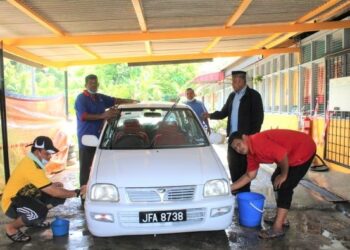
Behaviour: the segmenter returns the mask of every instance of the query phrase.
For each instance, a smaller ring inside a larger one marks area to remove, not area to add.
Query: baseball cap
[[[49,137],[43,136],[39,136],[37,137],[36,137],[32,144],[28,145],[33,147],[36,149],[43,149],[47,151],[48,153],[53,154],[59,152],[59,150],[55,147],[54,146],[52,141]]]

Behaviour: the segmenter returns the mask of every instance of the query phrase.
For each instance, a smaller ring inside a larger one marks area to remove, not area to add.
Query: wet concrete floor
[[[13,243],[5,237],[4,224],[9,220],[0,212],[0,249],[40,249],[44,250],[55,249],[116,249],[129,250],[133,249],[148,250],[181,250],[202,249],[206,250],[219,249],[317,249],[350,249],[350,218],[335,209],[335,204],[326,201],[319,194],[299,185],[295,191],[292,208],[289,214],[289,218],[291,225],[284,238],[272,240],[260,240],[257,235],[260,228],[246,228],[239,225],[237,221],[237,208],[231,226],[224,231],[160,235],[128,236],[101,238],[92,236],[87,229],[83,212],[80,208],[80,200],[76,198],[68,199],[65,204],[55,208],[49,212],[48,220],[52,221],[56,215],[70,220],[70,232],[68,236],[54,238],[50,229],[41,230],[28,228],[27,232],[32,236],[32,240],[25,244]],[[275,207],[274,196],[270,182],[270,173],[261,169],[257,178],[253,183],[252,189],[257,192],[262,193],[266,196],[265,209],[265,214],[273,214]],[[75,188],[78,168],[72,167],[56,175],[52,179],[61,180],[67,188]]]

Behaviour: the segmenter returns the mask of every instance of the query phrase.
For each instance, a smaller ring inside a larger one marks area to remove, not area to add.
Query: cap
[[[233,76],[240,75],[245,77],[246,76],[246,72],[244,71],[232,71],[231,74]]]
[[[43,149],[47,151],[48,153],[53,154],[59,152],[59,150],[55,147],[54,146],[52,141],[49,137],[43,136],[40,136],[36,137],[32,144],[31,144],[27,146],[31,146],[37,149]]]

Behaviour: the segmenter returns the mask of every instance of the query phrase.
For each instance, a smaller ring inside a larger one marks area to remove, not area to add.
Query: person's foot
[[[268,229],[264,229],[260,231],[258,235],[260,237],[258,238],[265,239],[273,239],[283,237],[285,234],[284,230],[279,231],[275,230],[272,227]]]
[[[6,233],[6,236],[11,240],[14,242],[27,242],[31,240],[31,237],[25,233],[21,232],[23,231],[18,230],[17,232],[12,234]]]
[[[271,216],[267,217],[268,216],[264,217],[264,222],[269,225],[273,225],[275,221],[276,217],[275,216]],[[286,219],[284,223],[283,222],[283,227],[285,228],[289,228],[290,226],[290,222]]]

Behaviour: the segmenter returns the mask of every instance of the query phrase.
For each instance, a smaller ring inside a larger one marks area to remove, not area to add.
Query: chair
[[[125,147],[131,147],[144,146],[149,144],[149,140],[148,136],[143,130],[138,120],[136,119],[129,119],[124,121],[124,126],[123,130],[117,133],[115,137],[115,141],[114,145]]]
[[[188,144],[186,136],[181,132],[176,122],[160,122],[159,124],[159,128],[156,135],[155,134],[154,145],[157,146],[169,146],[184,145]]]

